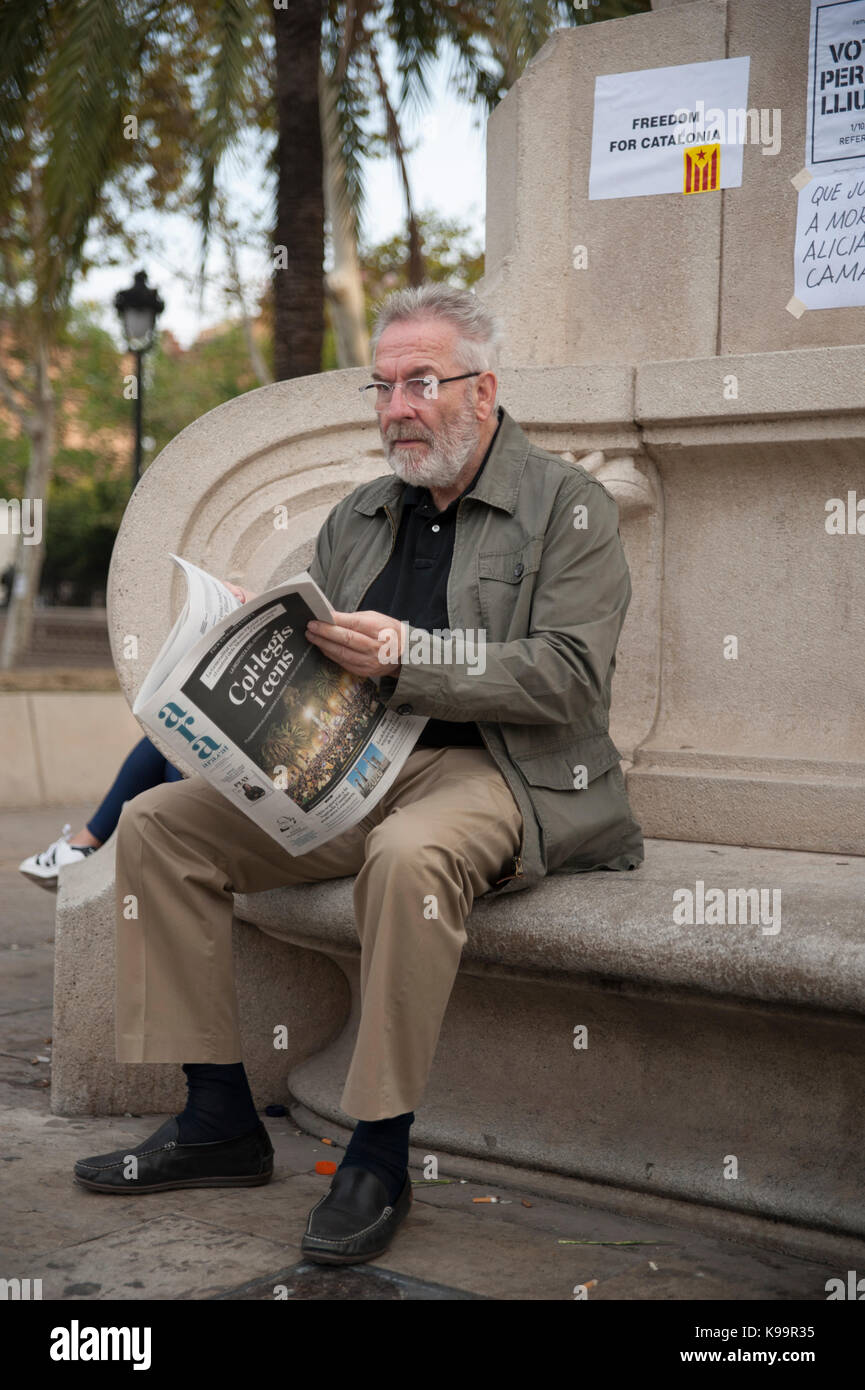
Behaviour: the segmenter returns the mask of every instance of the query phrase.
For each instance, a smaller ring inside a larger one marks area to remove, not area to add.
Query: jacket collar
[[[500,508],[511,514],[515,512],[520,482],[531,443],[525,433],[504,408],[500,406],[501,422],[489,456],[476,485],[467,496]],[[373,515],[387,504],[398,504],[401,513],[403,495],[408,485],[393,472],[365,486],[352,509],[367,515]]]

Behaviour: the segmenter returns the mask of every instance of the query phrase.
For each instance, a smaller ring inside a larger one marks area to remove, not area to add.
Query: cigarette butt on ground
[[[334,1141],[331,1139],[326,1137],[322,1137],[320,1142],[327,1145],[333,1145]]]
[[[527,1208],[530,1208],[533,1204],[525,1199],[522,1199],[522,1205]]]
[[[473,1203],[496,1203],[500,1200],[494,1196],[486,1196],[484,1197],[476,1197],[472,1199]]]

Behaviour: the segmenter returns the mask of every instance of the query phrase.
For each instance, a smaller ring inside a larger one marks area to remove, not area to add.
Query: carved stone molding
[[[656,511],[658,507],[657,491],[650,476],[640,471],[632,455],[622,455],[606,458],[603,450],[595,450],[577,459],[569,450],[558,455],[570,463],[579,464],[600,481],[616,500],[621,514],[627,516],[646,511]]]

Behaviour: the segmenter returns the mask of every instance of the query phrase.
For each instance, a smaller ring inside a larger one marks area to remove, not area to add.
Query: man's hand
[[[350,672],[363,677],[375,677],[398,674],[401,660],[388,664],[387,658],[402,655],[408,625],[378,612],[367,610],[354,613],[335,612],[336,622],[314,621],[307,624],[306,633],[308,640],[315,643],[324,654]]]
[[[253,600],[257,596],[250,591],[247,591],[224,580],[223,582],[226,588],[243,603]]]

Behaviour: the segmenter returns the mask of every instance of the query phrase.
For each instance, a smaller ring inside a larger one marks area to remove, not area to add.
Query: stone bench
[[[755,353],[748,360],[750,395],[721,419],[715,361],[507,369],[501,373],[502,400],[535,441],[596,473],[616,497],[635,592],[618,649],[610,732],[625,756],[628,791],[646,837],[646,862],[633,874],[555,875],[533,889],[474,904],[467,944],[412,1139],[429,1151],[481,1157],[846,1232],[863,1233],[861,1107],[865,1062],[865,948],[860,942],[865,864],[860,808],[865,778],[861,725],[851,718],[854,667],[832,665],[832,653],[855,648],[857,603],[832,608],[827,593],[861,594],[862,573],[854,540],[825,563],[824,499],[863,468],[865,348],[839,350],[846,375],[827,375],[822,351]],[[172,551],[259,592],[309,565],[317,532],[335,501],[385,470],[376,427],[356,402],[361,370],[274,384],[228,402],[184,430],[148,468],[127,509],[112,559],[108,600],[112,650],[121,686],[130,704],[180,605],[183,585],[166,555]],[[292,1099],[298,1121],[335,1135],[351,1126],[338,1104],[355,1033],[359,952],[352,916],[351,878],[236,899],[236,977],[247,1067],[258,1105]],[[179,1067],[113,1062],[113,853],[110,845],[63,875],[58,908],[52,1108],[58,1113],[165,1113],[181,1108],[186,1092]],[[675,925],[673,893],[701,880],[708,886],[781,890],[781,932],[767,936],[759,926]],[[793,488],[801,506],[779,533],[773,520],[776,498]],[[786,574],[783,605],[767,606],[773,567]],[[739,633],[744,660],[724,662],[720,638]],[[818,421],[807,389],[824,381]],[[273,1026],[285,1022],[287,1047],[273,1048]],[[573,1047],[579,1026],[588,1029],[588,1047]]]
[[[477,899],[427,1090],[417,1113],[412,1141],[430,1152],[469,1155],[849,1233],[865,1234],[865,1146],[861,1141],[861,1098],[865,1084],[865,955],[859,906],[865,894],[865,859],[649,840],[645,863],[634,874],[553,875],[535,888],[496,900]],[[336,1134],[354,1125],[338,1106],[359,1016],[359,947],[352,914],[352,878],[236,897],[234,941],[244,1058],[257,1106],[294,1100],[293,1116],[315,1132]],[[52,1108],[57,1113],[167,1113],[183,1107],[186,1086],[179,1065],[117,1064],[113,1059],[113,851],[111,845],[63,874],[58,915]],[[763,924],[674,925],[674,893],[701,880],[708,888],[770,888],[780,891],[780,931],[764,933]],[[275,1049],[273,1028],[285,1023],[287,1047]]]

